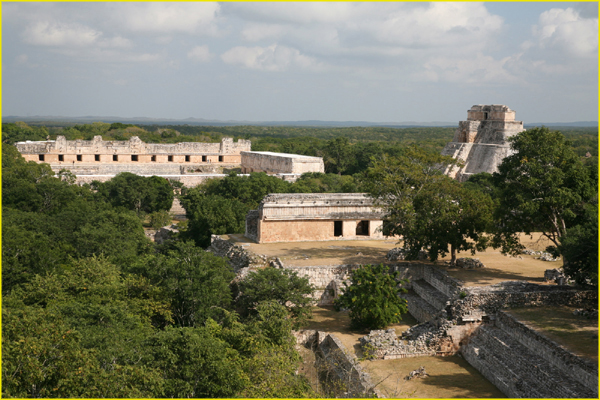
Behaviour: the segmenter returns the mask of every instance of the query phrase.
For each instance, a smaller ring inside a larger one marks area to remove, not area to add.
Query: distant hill
[[[252,125],[265,126],[328,127],[353,127],[357,126],[368,127],[408,128],[419,127],[456,127],[458,122],[437,121],[425,122],[406,121],[402,122],[379,122],[357,121],[328,121],[316,120],[294,121],[237,121],[231,120],[225,121],[197,118],[175,119],[139,117],[126,118],[111,116],[90,116],[74,117],[52,116],[33,116],[29,117],[19,116],[3,116],[1,122],[6,123],[21,121],[32,124],[44,124],[51,125],[68,124],[66,125],[99,122],[112,123],[116,122],[140,125],[169,125],[226,126]],[[525,128],[538,126],[557,127],[598,127],[598,121],[577,121],[575,122],[553,123],[524,123]]]

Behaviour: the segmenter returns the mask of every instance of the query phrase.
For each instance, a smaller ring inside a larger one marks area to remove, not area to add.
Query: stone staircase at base
[[[477,334],[472,336],[468,344],[462,348],[462,353],[464,358],[505,394],[509,397],[518,398],[528,397],[533,398],[597,398],[597,394],[576,381],[563,370],[556,367],[537,354],[531,351],[501,329],[487,324],[481,326]]]
[[[449,298],[444,294],[422,279],[419,279],[411,282],[412,291],[404,295],[407,300],[409,313],[420,322],[426,322],[432,319],[441,311],[445,308]]]

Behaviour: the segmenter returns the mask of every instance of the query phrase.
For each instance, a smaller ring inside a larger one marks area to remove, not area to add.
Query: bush
[[[408,291],[399,285],[408,281],[398,279],[399,272],[390,272],[388,268],[381,264],[376,266],[372,265],[365,265],[354,271],[351,278],[351,284],[344,283],[343,293],[334,303],[337,310],[344,308],[350,310],[351,327],[355,329],[383,329],[391,324],[400,322],[402,314],[407,312],[407,301],[399,295]]]

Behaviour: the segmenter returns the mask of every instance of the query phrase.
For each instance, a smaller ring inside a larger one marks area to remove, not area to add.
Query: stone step
[[[446,304],[449,300],[448,296],[447,296],[422,279],[412,281],[412,288],[416,294],[426,301],[434,308],[438,311],[443,310],[446,306]]]
[[[413,292],[409,292],[402,295],[407,301],[408,306],[408,310],[411,315],[421,323],[426,322],[434,318],[438,314],[439,310],[426,301],[417,294]]]
[[[477,369],[509,397],[574,398],[582,398],[597,397],[593,392],[568,377],[560,370],[515,340],[510,335],[499,328],[483,325],[463,350],[463,356],[473,365],[477,365]]]

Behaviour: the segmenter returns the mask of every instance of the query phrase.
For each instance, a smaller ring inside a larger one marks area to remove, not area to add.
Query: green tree
[[[170,212],[165,210],[155,211],[149,215],[150,224],[153,229],[157,230],[163,227],[171,224],[172,218]]]
[[[576,225],[567,229],[565,234],[562,238],[561,243],[558,249],[565,259],[564,270],[566,274],[575,280],[579,284],[586,284],[598,285],[598,209],[597,204],[587,204],[585,208],[582,222]]]
[[[337,173],[340,175],[345,172],[352,159],[353,150],[347,137],[338,137],[327,142],[325,149],[325,159],[327,171]]]
[[[122,172],[107,182],[97,183],[98,192],[102,194],[114,207],[123,207],[129,210],[135,211],[138,216],[144,213],[150,213],[155,211],[168,210],[171,208],[174,197],[173,190],[169,183],[165,178],[154,176],[147,178],[143,177],[127,172]]]
[[[450,252],[454,263],[457,251],[468,250],[483,250],[487,245],[487,238],[484,233],[491,221],[493,210],[493,203],[489,195],[479,190],[472,190],[449,178],[442,173],[440,165],[456,162],[449,158],[414,147],[408,147],[400,157],[384,159],[376,162],[367,172],[368,187],[371,194],[384,211],[383,233],[388,236],[401,236],[408,258],[416,259],[421,249],[426,249],[432,262]]]
[[[494,174],[494,181],[500,192],[499,203],[496,214],[498,230],[495,236],[495,244],[502,247],[503,252],[518,253],[523,246],[515,239],[518,232],[529,234],[533,232],[540,232],[552,242],[555,248],[563,249],[562,242],[568,230],[576,224],[578,215],[583,214],[583,205],[596,197],[597,184],[591,181],[589,173],[562,134],[544,127],[527,130],[509,139],[514,153],[503,160],[498,172]],[[563,257],[564,266],[568,265],[568,257]]]
[[[178,242],[165,254],[155,254],[139,259],[129,270],[134,273],[147,277],[152,283],[161,288],[170,300],[173,318],[177,326],[190,327],[200,326],[209,318],[217,318],[220,308],[229,308],[231,301],[231,292],[229,284],[235,275],[224,259],[213,255],[195,246],[190,242]]]
[[[401,321],[401,316],[408,311],[406,299],[400,297],[401,293],[407,293],[406,289],[400,286],[407,281],[398,279],[399,273],[390,271],[388,266],[381,265],[364,265],[352,272],[349,286],[345,281],[342,295],[335,300],[335,306],[337,310],[344,309],[350,310],[351,327],[355,329],[382,329],[390,325]]]
[[[311,306],[313,302],[312,295],[315,289],[310,284],[307,277],[299,277],[296,272],[285,269],[280,269],[269,267],[254,272],[250,272],[245,278],[237,283],[237,289],[239,294],[236,299],[236,306],[243,317],[257,313],[257,306],[262,302],[272,300],[287,308],[291,316],[294,320],[294,327],[297,328],[305,324],[306,320],[312,316]]]

